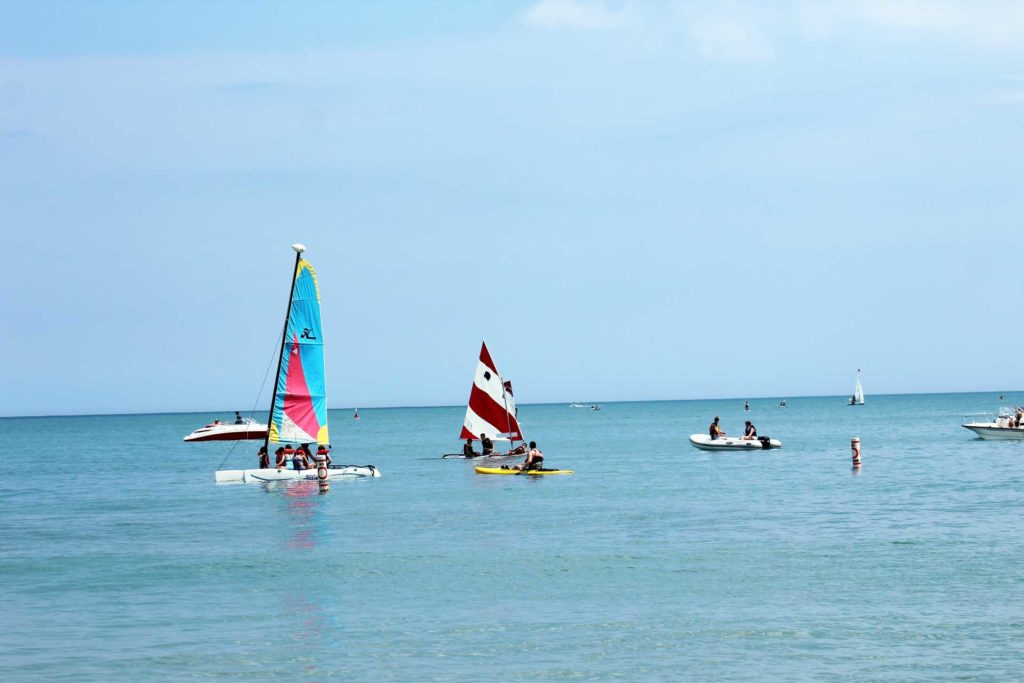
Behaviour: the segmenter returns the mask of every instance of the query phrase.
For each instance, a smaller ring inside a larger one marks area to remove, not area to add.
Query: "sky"
[[[1024,191],[1024,4],[998,1],[725,2],[544,0],[493,2],[0,2],[0,234],[6,258],[0,273],[1,415],[247,410],[254,405],[280,335],[294,255],[288,245],[301,241],[320,278],[330,407],[457,405],[466,401],[482,338],[522,403],[850,394],[860,367],[866,394],[1024,389],[1020,349]]]

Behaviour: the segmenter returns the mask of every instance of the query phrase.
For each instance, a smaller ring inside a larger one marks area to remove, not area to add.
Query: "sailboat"
[[[857,371],[857,377],[854,394],[850,398],[848,404],[851,405],[864,405],[865,401],[864,394],[860,379],[860,368]]]
[[[316,275],[311,265],[301,257],[306,246],[294,243],[296,258],[279,357],[277,377],[271,402],[270,419],[264,447],[269,452],[270,443],[329,444],[324,356],[319,289]],[[259,482],[289,480],[317,480],[317,469],[295,470],[287,467],[215,471],[216,482]],[[380,473],[375,466],[332,466],[328,470],[328,478],[357,477],[379,477]]]
[[[356,408],[354,412],[353,419],[358,420],[360,419],[358,408]]]
[[[496,442],[525,442],[517,419],[515,402],[511,382],[502,378],[484,342],[482,345],[464,420],[460,435],[461,440],[480,440],[481,433]],[[464,458],[475,457],[462,453],[451,453],[442,455],[443,458]],[[497,457],[504,454],[494,454],[490,457]]]

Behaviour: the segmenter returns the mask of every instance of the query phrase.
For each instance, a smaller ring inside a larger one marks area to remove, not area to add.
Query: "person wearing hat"
[[[726,433],[720,428],[719,423],[719,417],[715,415],[713,422],[709,427],[709,434],[711,439],[715,439],[726,436]]]
[[[750,420],[745,421],[745,433],[741,440],[755,440],[757,437],[757,433],[756,429]]]

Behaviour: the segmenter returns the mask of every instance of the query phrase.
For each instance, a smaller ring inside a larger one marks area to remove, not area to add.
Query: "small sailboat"
[[[306,247],[295,243],[296,259],[279,357],[277,377],[271,403],[269,427],[263,446],[269,451],[270,444],[288,443],[329,445],[324,354],[318,281],[312,266],[301,257]],[[317,469],[294,470],[287,467],[216,471],[215,478],[218,483],[235,483],[292,480],[317,480]],[[332,465],[328,470],[328,478],[379,477],[380,473],[375,466],[346,466]]]
[[[854,394],[850,398],[848,402],[849,405],[864,405],[865,401],[863,389],[861,384],[860,375],[861,370],[858,368]]]
[[[495,442],[523,442],[524,438],[517,419],[515,402],[511,381],[502,379],[487,348],[483,342],[460,436],[461,440],[479,441],[482,434]],[[466,448],[463,453],[449,453],[441,456],[448,459],[483,457],[475,451],[471,455]],[[509,454],[509,457],[517,457],[525,454],[525,447],[522,453]],[[505,453],[495,453],[488,457],[503,457]]]
[[[357,407],[354,412],[353,419],[355,420],[359,420],[360,418],[359,412]]]

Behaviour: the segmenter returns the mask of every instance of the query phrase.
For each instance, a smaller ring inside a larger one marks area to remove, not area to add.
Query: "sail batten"
[[[270,442],[329,443],[326,403],[326,389],[320,302],[317,278],[312,266],[305,260],[299,258],[295,278],[282,347],[274,400],[268,434]]]
[[[513,441],[518,441],[523,439],[520,427],[516,417],[515,403],[511,388],[511,383],[502,379],[485,344],[483,342],[466,413],[460,439],[479,439],[481,434],[494,438],[506,437]]]

